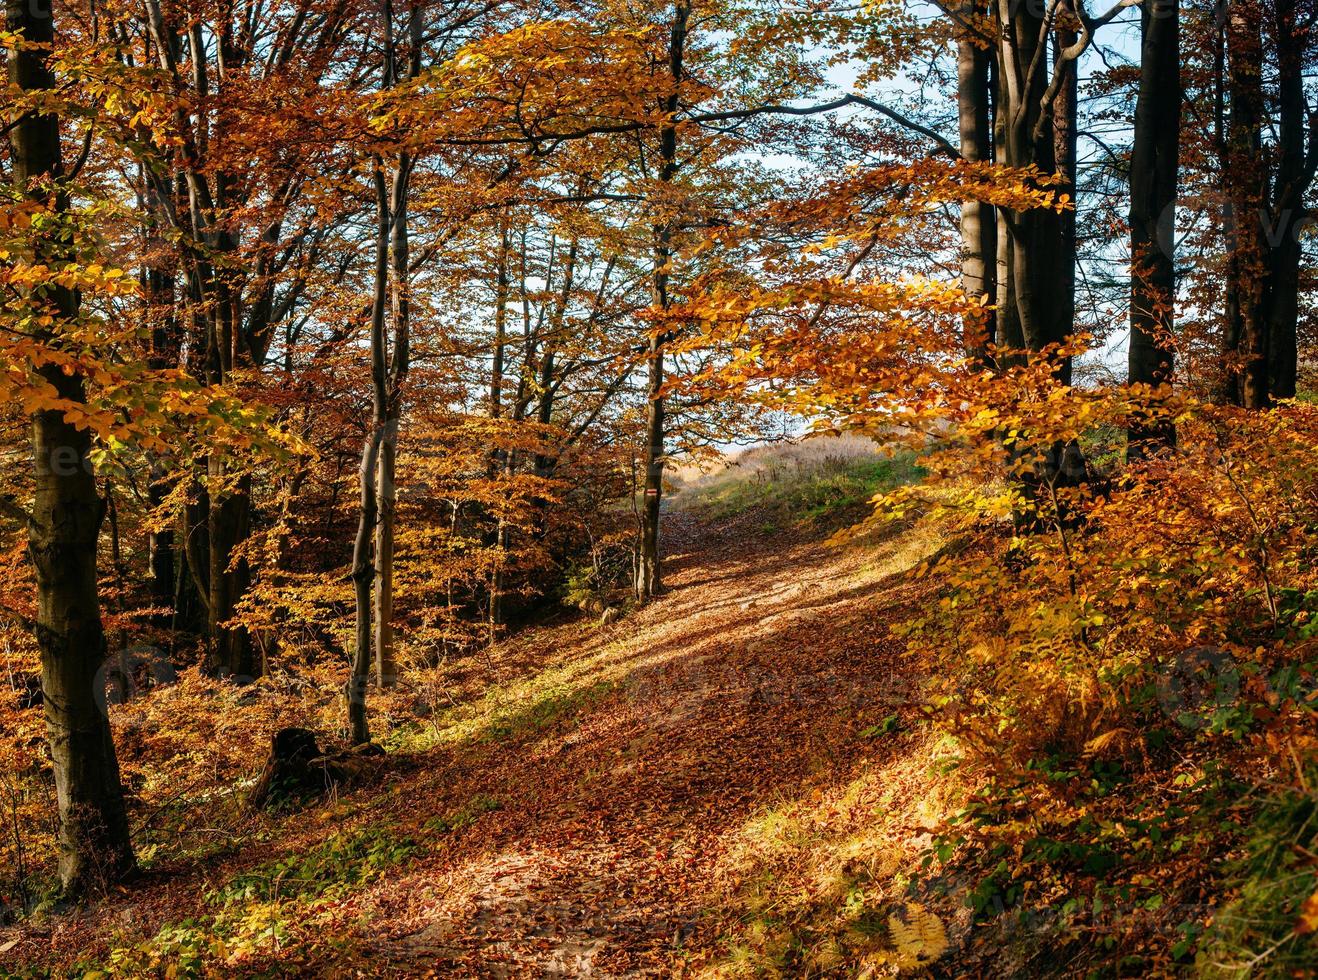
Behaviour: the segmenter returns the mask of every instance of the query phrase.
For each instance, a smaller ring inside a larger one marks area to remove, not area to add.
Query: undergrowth
[[[1224,976],[1290,976],[1315,961],[1311,932],[1318,927],[1313,777],[1318,715],[1314,532],[1318,527],[1317,414],[1298,404],[1254,418],[1216,409],[1182,421],[1178,453],[1108,480],[1034,500],[1036,526],[1021,534],[1023,501],[1000,487],[968,492],[958,504],[924,501],[925,513],[954,527],[969,545],[929,566],[940,599],[903,627],[912,652],[934,666],[925,716],[954,739],[965,795],[940,824],[922,862],[926,881],[948,883],[945,908],[965,907],[973,918],[958,954],[962,963],[1029,972],[1044,964],[1068,975],[1160,975],[1186,970]],[[908,513],[919,489],[894,495],[894,513]]]
[[[950,544],[916,570],[936,594],[895,629],[930,679],[911,691],[910,706],[926,723],[939,761],[922,772],[869,774],[838,795],[797,799],[743,827],[734,867],[739,918],[724,937],[724,976],[859,974],[919,968],[936,947],[951,974],[994,975],[1287,977],[1312,975],[1318,953],[1318,549],[1318,413],[1296,404],[1258,418],[1213,409],[1182,423],[1180,451],[1131,475],[1109,454],[1110,476],[1033,505],[1046,509],[1033,528],[1014,522],[1024,506],[1009,481],[967,480],[953,457],[928,486],[902,486],[885,500],[881,516],[911,534],[933,525]],[[922,949],[896,944],[889,917],[911,905],[938,917],[943,933],[928,927]],[[895,719],[862,730],[869,738],[905,738]],[[724,492],[714,502],[785,493],[764,487]],[[905,795],[878,788],[905,778]]]
[[[205,894],[207,913],[164,925],[150,939],[113,946],[106,955],[76,963],[76,974],[85,978],[164,976],[174,978],[208,978],[235,975],[262,975],[263,965],[271,956],[279,956],[279,976],[297,968],[299,956],[307,970],[320,947],[344,942],[328,928],[344,902],[422,854],[445,847],[449,839],[503,805],[493,796],[478,794],[460,806],[409,829],[385,822],[339,830],[320,842],[239,873]]]

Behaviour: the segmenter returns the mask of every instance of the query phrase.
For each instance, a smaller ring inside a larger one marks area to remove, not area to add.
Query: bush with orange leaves
[[[1086,418],[1089,429],[1070,432],[990,413],[975,449],[1006,464],[995,481],[961,452],[943,446],[927,458],[935,487],[901,489],[886,501],[888,511],[919,509],[956,527],[959,545],[934,558],[926,569],[942,586],[938,603],[906,627],[911,644],[934,663],[927,712],[957,743],[972,794],[965,809],[946,823],[930,857],[975,870],[968,900],[983,921],[1002,915],[1047,924],[1033,933],[1040,944],[1064,935],[1079,948],[1101,938],[1161,966],[1189,962],[1213,911],[1204,896],[1221,896],[1237,871],[1204,852],[1227,855],[1240,841],[1252,809],[1240,801],[1305,788],[1318,734],[1318,406],[1296,402],[1262,413],[1189,403],[1162,406],[1178,416],[1178,444],[1136,465],[1101,459],[1101,443],[1131,417],[1132,393],[1058,389],[1049,394],[1058,418]],[[1031,491],[1019,474],[1040,471],[1060,442],[1073,437],[1088,449],[1089,466]],[[1284,937],[1294,924],[1295,910],[1280,910],[1276,930]]]

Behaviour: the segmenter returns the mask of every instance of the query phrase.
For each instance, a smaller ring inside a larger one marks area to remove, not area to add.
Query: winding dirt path
[[[917,598],[917,587],[883,575],[882,549],[842,549],[780,535],[767,539],[730,523],[713,528],[679,512],[668,518],[667,596],[610,628],[572,623],[535,631],[499,647],[489,659],[447,668],[448,695],[461,705],[499,697],[529,677],[553,679],[499,707],[499,737],[475,736],[433,748],[415,774],[400,778],[388,793],[389,809],[418,825],[482,799],[499,806],[340,908],[341,927],[356,938],[336,967],[370,976],[595,977],[693,975],[720,956],[737,886],[725,859],[746,822],[769,807],[845,784],[876,747],[854,735],[904,701],[905,665],[886,624]],[[317,956],[327,973],[337,965]]]

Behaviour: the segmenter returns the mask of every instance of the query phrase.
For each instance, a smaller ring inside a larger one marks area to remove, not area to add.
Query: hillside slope
[[[482,655],[439,668],[449,706],[400,741],[375,782],[309,811],[285,817],[272,840],[201,870],[155,875],[79,918],[54,917],[43,928],[3,937],[9,964],[134,974],[173,966],[179,975],[302,974],[541,976],[702,974],[784,962],[794,937],[777,933],[765,888],[807,870],[818,898],[832,905],[880,865],[891,870],[913,854],[919,828],[901,826],[892,840],[870,843],[880,812],[917,815],[900,790],[928,766],[917,736],[898,723],[912,678],[886,623],[920,598],[918,588],[886,573],[915,559],[901,538],[875,548],[843,550],[803,537],[748,538],[737,519],[710,525],[690,514],[673,514],[669,526],[669,594],[610,628],[579,620],[526,633]],[[791,814],[801,804],[828,817],[833,851],[820,839],[801,851],[807,864],[775,873],[770,869],[809,832]]]

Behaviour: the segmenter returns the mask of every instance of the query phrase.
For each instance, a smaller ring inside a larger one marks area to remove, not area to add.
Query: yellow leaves
[[[890,956],[890,962],[901,969],[913,969],[930,964],[942,956],[948,948],[948,940],[946,930],[941,920],[937,915],[915,902],[908,902],[895,912],[887,916],[886,920],[892,939],[894,951]]]
[[[31,228],[34,214],[42,210],[41,206],[35,202],[27,201],[8,202],[0,208],[0,232],[24,231]]]
[[[1318,891],[1315,891],[1304,900],[1300,907],[1299,916],[1294,927],[1294,933],[1298,936],[1310,935],[1318,931]]]
[[[1102,733],[1087,741],[1084,746],[1084,756],[1096,756],[1101,754],[1125,735],[1129,734],[1129,730],[1124,728],[1116,728]]]

